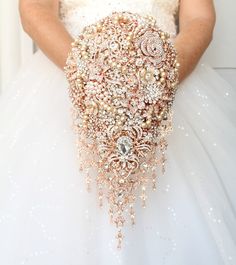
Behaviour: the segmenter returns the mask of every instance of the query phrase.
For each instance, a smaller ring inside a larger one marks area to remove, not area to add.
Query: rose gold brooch
[[[86,26],[83,31],[72,44],[72,49],[68,57],[65,72],[70,85],[69,93],[73,106],[74,127],[78,138],[78,151],[81,170],[86,171],[86,180],[89,189],[91,180],[91,172],[94,168],[97,173],[96,181],[98,189],[98,195],[101,206],[104,196],[108,202],[111,221],[116,224],[118,231],[117,236],[119,248],[124,237],[122,230],[129,214],[132,225],[135,221],[134,203],[137,197],[141,198],[142,204],[145,208],[147,186],[150,182],[155,190],[156,186],[156,173],[160,167],[164,174],[165,156],[167,145],[166,137],[172,129],[172,106],[178,82],[178,64],[176,58],[176,52],[167,34],[159,29],[154,18],[129,12],[114,12],[95,24]]]

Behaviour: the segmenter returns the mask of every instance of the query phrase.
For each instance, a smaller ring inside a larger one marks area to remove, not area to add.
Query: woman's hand
[[[178,60],[180,64],[179,74],[179,78],[180,82],[192,72],[201,57],[208,46],[212,39],[213,31],[215,23],[215,11],[214,6],[212,0],[180,0],[179,25],[180,30],[175,40],[175,46],[178,53]]]
[[[19,0],[19,6],[21,17],[22,24],[24,29],[36,43],[43,52],[58,66],[62,69],[65,65],[66,60],[71,46],[72,38],[66,30],[64,26],[59,19],[59,0]]]

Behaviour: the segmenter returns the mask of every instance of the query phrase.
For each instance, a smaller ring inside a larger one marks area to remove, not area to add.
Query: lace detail
[[[176,32],[175,15],[178,9],[179,0],[145,0],[147,1],[139,0],[82,0],[60,0],[60,16],[67,29],[74,37],[78,35],[85,26],[91,24],[104,17],[108,15],[113,11],[129,11],[139,13],[144,15],[146,14],[154,16],[156,19],[157,23],[162,30],[168,32],[172,37],[175,36]]]

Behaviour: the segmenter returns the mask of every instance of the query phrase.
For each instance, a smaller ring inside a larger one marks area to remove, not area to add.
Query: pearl
[[[142,123],[141,127],[145,128],[146,127],[146,123]]]
[[[93,100],[91,104],[93,107],[96,107],[97,105]]]
[[[122,72],[126,72],[127,71],[127,67],[126,66],[122,66]]]
[[[97,31],[100,31],[102,28],[102,26],[99,22],[96,26]]]
[[[117,65],[117,63],[116,62],[112,62],[111,66],[114,67],[118,66]]]
[[[162,77],[160,80],[161,83],[165,83],[165,78]]]
[[[151,76],[152,78],[151,73],[146,73],[145,78],[147,80],[151,80]]]
[[[125,22],[129,21],[128,20],[127,16],[123,16],[123,21]]]
[[[161,74],[161,77],[165,77],[166,75],[165,71],[164,73],[163,71]]]
[[[115,20],[118,20],[119,18],[118,14],[117,16],[116,14],[114,17]]]
[[[143,67],[140,72],[141,76],[144,76],[146,72],[146,71]]]
[[[151,125],[151,120],[147,120],[146,123],[147,125]]]
[[[112,59],[109,59],[108,61],[108,65],[109,63],[110,65],[113,63]]]

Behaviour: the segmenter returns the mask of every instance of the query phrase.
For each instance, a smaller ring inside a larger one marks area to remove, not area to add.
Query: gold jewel
[[[156,171],[160,168],[164,174],[165,156],[165,151],[167,147],[166,137],[172,129],[172,106],[178,82],[178,63],[175,49],[169,40],[169,35],[159,29],[154,18],[149,16],[144,17],[138,14],[129,12],[115,12],[93,25],[86,26],[83,31],[76,39],[72,45],[72,49],[68,57],[65,72],[70,85],[69,93],[73,106],[74,127],[78,138],[77,146],[80,159],[80,169],[86,171],[86,182],[89,190],[91,181],[90,173],[94,168],[97,173],[96,181],[98,189],[99,206],[103,204],[103,198],[108,199],[110,219],[118,227],[117,239],[119,248],[124,237],[121,229],[127,221],[127,215],[130,216],[131,224],[135,223],[134,203],[139,196],[142,201],[142,206],[145,207],[147,198],[146,186],[150,183],[156,190]],[[138,189],[141,193],[137,196]]]

